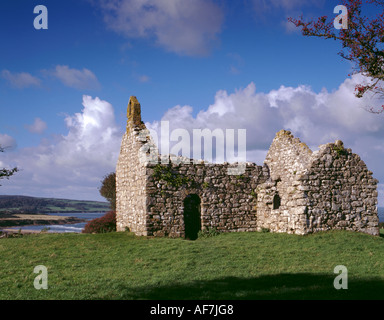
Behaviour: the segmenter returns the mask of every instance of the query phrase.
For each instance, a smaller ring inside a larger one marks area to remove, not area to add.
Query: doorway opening
[[[189,194],[184,200],[184,215],[185,235],[185,239],[196,240],[198,236],[198,233],[201,229],[201,201],[199,196],[195,194]]]
[[[276,210],[280,208],[281,204],[281,199],[279,195],[280,194],[275,194],[275,195],[273,199],[273,209]]]

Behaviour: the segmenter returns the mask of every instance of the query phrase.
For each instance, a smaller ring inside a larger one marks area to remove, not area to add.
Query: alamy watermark
[[[34,282],[34,288],[38,290],[43,289],[48,289],[48,273],[47,268],[43,265],[39,265],[35,267],[33,272],[37,274],[39,274],[35,277]]]
[[[334,279],[334,283],[333,284],[335,289],[339,290],[342,289],[348,289],[348,271],[346,267],[342,265],[339,265],[334,268],[334,273],[339,275]]]
[[[228,129],[224,130],[219,128],[212,130],[207,128],[203,129],[192,129],[192,137],[188,130],[181,128],[175,129],[170,132],[169,121],[161,121],[161,126],[160,131],[161,139],[159,139],[158,134],[155,130],[142,130],[139,134],[139,141],[146,142],[140,149],[140,163],[159,164],[157,163],[166,164],[172,163],[179,164],[191,164],[191,160],[194,164],[199,164],[224,163],[225,159],[228,162],[237,163],[236,167],[229,167],[227,171],[228,175],[240,175],[245,173],[246,161],[246,129],[237,129],[237,157],[235,151],[236,129]],[[161,146],[161,154],[159,158],[159,150],[157,146]],[[171,141],[176,143],[171,148]],[[192,155],[191,159],[191,149],[193,150]]]
[[[348,29],[348,10],[346,6],[342,5],[339,5],[334,8],[334,12],[335,14],[339,14],[334,20],[334,27],[339,30],[342,29]],[[341,10],[341,14],[340,12]]]
[[[36,30],[44,29],[48,29],[48,10],[46,6],[42,5],[38,5],[34,7],[33,13],[39,15],[34,18],[33,25]]]

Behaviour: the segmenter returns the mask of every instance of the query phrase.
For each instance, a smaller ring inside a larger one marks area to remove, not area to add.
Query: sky
[[[103,177],[115,170],[122,137],[125,131],[127,106],[130,96],[136,96],[141,104],[143,121],[153,130],[159,130],[160,121],[169,121],[171,128],[184,128],[190,131],[195,128],[246,129],[247,160],[262,165],[267,151],[277,131],[284,129],[289,130],[315,152],[320,144],[342,140],[346,147],[359,154],[379,181],[379,205],[384,207],[384,168],[381,163],[384,156],[384,116],[366,112],[365,105],[381,106],[382,101],[354,98],[354,86],[364,80],[360,74],[350,76],[353,65],[339,56],[341,45],[336,41],[302,36],[299,30],[287,21],[288,17],[309,19],[321,16],[337,17],[333,11],[340,1],[324,0],[78,0],[55,1],[13,0],[2,3],[2,18],[0,24],[0,143],[7,151],[0,154],[0,167],[21,169],[9,180],[1,180],[0,194],[90,200],[103,200],[98,191]],[[41,11],[33,11],[38,4],[47,8],[47,20],[41,20]],[[35,18],[38,25],[47,21],[47,28],[35,28]]]

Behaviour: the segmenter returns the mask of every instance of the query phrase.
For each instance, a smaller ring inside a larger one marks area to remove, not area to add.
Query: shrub
[[[116,231],[116,212],[114,211],[109,211],[103,216],[99,218],[94,219],[90,221],[86,224],[82,233],[103,233],[112,232]]]
[[[198,238],[207,238],[216,236],[220,234],[220,233],[221,232],[214,228],[207,228],[209,229],[201,230],[198,233]]]
[[[107,199],[110,204],[112,210],[116,210],[116,174],[117,173],[113,172],[106,176],[105,176],[102,182],[101,181],[102,185],[99,189],[100,195]]]

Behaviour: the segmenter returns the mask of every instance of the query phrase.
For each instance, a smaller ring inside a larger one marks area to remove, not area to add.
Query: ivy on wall
[[[171,167],[159,164],[154,167],[154,175],[153,175],[156,180],[162,180],[166,182],[167,186],[175,187],[178,188],[184,185],[195,182],[191,178],[184,176],[179,173],[174,172]]]

